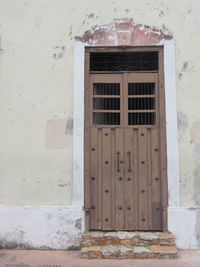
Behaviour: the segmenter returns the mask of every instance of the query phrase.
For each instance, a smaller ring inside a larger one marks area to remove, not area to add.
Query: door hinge
[[[89,214],[90,210],[90,208],[86,208],[84,205],[83,210],[87,213],[85,214]]]

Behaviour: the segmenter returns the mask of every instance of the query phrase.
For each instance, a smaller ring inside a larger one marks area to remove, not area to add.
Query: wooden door
[[[162,159],[166,153],[165,145],[161,141],[163,121],[161,122],[162,115],[160,115],[162,109],[160,106],[163,102],[163,92],[161,92],[158,73],[127,73],[110,74],[106,73],[102,74],[90,74],[89,79],[89,85],[86,89],[85,100],[86,114],[88,114],[85,123],[85,196],[86,226],[88,230],[164,230],[165,226],[166,212],[164,199],[165,173],[166,167],[162,167]]]

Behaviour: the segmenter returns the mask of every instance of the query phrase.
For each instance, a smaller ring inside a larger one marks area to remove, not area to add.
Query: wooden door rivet
[[[145,220],[145,218],[142,218],[143,223]]]
[[[142,160],[141,163],[144,164],[146,162]]]
[[[129,206],[126,208],[129,210],[131,210],[131,207]]]
[[[122,179],[122,177],[119,177],[120,182]]]
[[[105,164],[108,164],[110,162],[106,161],[105,160]]]
[[[158,148],[154,148],[154,151],[158,151]]]
[[[122,207],[120,205],[119,210],[122,210]]]
[[[159,177],[155,177],[155,180],[158,181],[159,179]]]
[[[104,220],[107,222],[110,220],[107,218]]]
[[[90,207],[93,209],[95,209],[95,206]]]
[[[132,178],[128,178],[128,181],[132,180],[130,179]]]
[[[141,136],[144,136],[144,133],[141,133]]]
[[[143,189],[140,191],[143,193],[146,191]]]
[[[105,136],[108,136],[108,133],[106,131]]]
[[[93,151],[95,151],[95,148],[90,149]]]
[[[110,191],[107,189],[104,191],[107,193]]]
[[[91,177],[92,180],[95,180],[95,177]]]

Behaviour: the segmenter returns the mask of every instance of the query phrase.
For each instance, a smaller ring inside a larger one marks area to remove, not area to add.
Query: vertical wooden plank
[[[99,200],[98,193],[99,193],[98,190],[98,133],[96,128],[90,128],[90,206],[90,229],[93,230],[97,230],[98,228],[98,198]]]
[[[89,129],[89,114],[90,110],[89,99],[89,90],[90,86],[89,79],[89,66],[90,60],[89,53],[85,53],[85,86],[84,105],[85,114],[84,117],[84,199],[85,219],[85,230],[89,232],[89,220],[90,200],[90,170],[89,152],[90,154],[89,145],[89,140],[90,136]]]
[[[159,56],[159,75],[158,79],[159,79],[158,83],[159,93],[159,111],[160,133],[160,155],[161,175],[161,182],[162,202],[162,229],[163,231],[167,230],[167,215],[168,197],[168,193],[167,172],[167,158],[166,137],[166,130],[165,109],[165,97],[164,78],[164,74],[163,53],[163,47],[162,50],[160,50],[158,54]]]
[[[135,230],[139,230],[139,184],[138,167],[138,129],[133,129],[133,156],[134,180],[134,201],[135,205],[134,216],[134,228]]]
[[[134,159],[135,157],[133,147],[134,149],[133,140],[133,129],[129,128],[125,129],[124,130],[124,154],[125,160],[124,181],[124,208],[125,220],[124,224],[125,224],[124,230],[134,230],[135,228],[134,222],[135,218],[134,214],[135,214],[136,205],[134,197],[134,187],[135,185],[133,172],[134,174]]]
[[[101,174],[102,168],[102,128],[98,128],[98,160],[98,196],[96,196],[96,198],[98,197],[98,229],[101,230],[102,226],[102,198],[101,200],[102,192],[102,172]]]
[[[151,131],[151,141],[152,147],[151,151],[152,159],[152,230],[162,230],[162,216],[161,197],[161,187],[160,168],[160,160],[159,141],[159,128],[153,128]]]
[[[147,186],[148,192],[147,190],[148,206],[148,229],[153,229],[152,226],[152,155],[152,150],[151,133],[151,129],[149,128],[147,128]]]
[[[112,178],[112,158],[111,151],[112,153],[111,146],[112,144],[111,139],[111,129],[109,128],[103,128],[102,131],[102,182],[102,197],[101,195],[102,201],[102,230],[111,230],[112,210],[111,211],[112,193],[112,182],[111,184]]]
[[[116,165],[115,172],[115,218],[115,229],[118,230],[124,230],[124,193],[123,189],[124,177],[124,161],[123,140],[124,142],[123,133],[123,129],[121,128],[116,128],[115,145],[115,161]]]
[[[115,128],[111,128],[111,135],[112,149],[111,147],[112,151],[111,153],[112,157],[112,180],[111,184],[112,188],[112,210],[111,208],[112,212],[112,215],[111,230],[115,230],[115,211],[116,213],[115,205],[115,177],[116,179],[115,174],[116,165],[115,158],[115,130],[116,132]]]
[[[90,202],[90,159],[89,142],[89,138],[90,136],[89,131],[89,127],[85,127],[84,132],[84,201],[85,219],[85,230],[88,231],[89,231],[89,220]]]
[[[148,227],[148,200],[147,195],[148,197],[147,189],[148,191],[147,184],[147,136],[147,132],[146,128],[140,127],[138,133],[138,149],[139,147],[138,154],[138,170],[139,188],[138,192],[139,196],[139,230],[149,230]]]

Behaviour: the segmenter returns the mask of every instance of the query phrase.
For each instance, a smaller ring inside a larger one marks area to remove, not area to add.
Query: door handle
[[[130,160],[131,152],[129,151],[127,152],[128,158],[128,172],[131,172],[131,158]]]
[[[119,160],[120,152],[118,150],[116,154],[117,154],[117,172],[120,172],[120,158]]]

